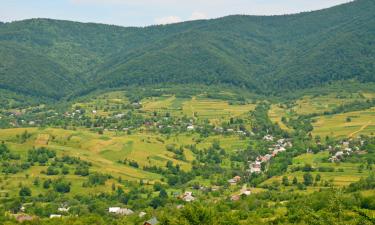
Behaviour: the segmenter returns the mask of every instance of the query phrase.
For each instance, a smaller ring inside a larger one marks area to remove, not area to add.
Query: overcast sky
[[[155,24],[161,24],[185,21],[198,19],[215,18],[235,14],[262,15],[273,15],[286,14],[321,9],[351,1],[349,0],[0,0],[0,21],[6,22],[32,18],[49,18],[69,20],[85,22],[94,22],[127,26],[143,26]]]

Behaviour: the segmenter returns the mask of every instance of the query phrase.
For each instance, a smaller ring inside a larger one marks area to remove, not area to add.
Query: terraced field
[[[288,177],[290,184],[295,176],[298,180],[298,182],[303,182],[303,176],[305,172],[300,171],[292,172],[291,168],[298,166],[302,167],[306,164],[310,164],[313,168],[326,167],[330,167],[335,170],[332,172],[321,172],[317,171],[311,172],[314,178],[317,174],[321,174],[321,181],[317,183],[317,186],[313,187],[309,187],[309,189],[314,190],[324,187],[323,184],[325,180],[331,183],[335,186],[346,186],[356,181],[360,180],[360,178],[369,176],[370,173],[375,171],[373,168],[372,171],[364,169],[363,171],[358,171],[359,163],[347,163],[343,162],[339,163],[334,163],[328,162],[329,154],[328,152],[321,152],[317,154],[313,154],[307,153],[294,158],[293,161],[293,165],[289,165],[288,172],[283,175]],[[267,180],[264,184],[270,184],[275,181],[282,182],[282,176],[277,176]]]
[[[255,105],[251,104],[241,105],[230,105],[227,101],[199,98],[194,97],[189,101],[184,102],[183,107],[183,111],[185,115],[199,117],[199,119],[207,119],[214,123],[219,123],[220,121],[227,120],[231,117],[238,117],[244,115],[255,108]]]
[[[176,164],[180,165],[183,170],[190,170],[192,160],[194,160],[193,153],[186,149],[185,150],[186,161],[176,160],[173,153],[166,150],[166,146],[173,143],[177,146],[195,144],[200,140],[196,147],[201,149],[210,147],[214,140],[220,140],[221,146],[228,151],[234,151],[246,148],[247,142],[241,139],[237,136],[212,136],[204,140],[200,139],[198,135],[189,134],[169,136],[169,137],[160,135],[144,133],[140,133],[129,135],[124,133],[106,132],[102,135],[83,129],[69,130],[50,128],[45,129],[31,128],[16,128],[14,129],[0,129],[0,142],[3,141],[10,147],[11,151],[19,153],[23,158],[27,157],[27,151],[35,147],[47,147],[52,150],[55,150],[58,156],[68,155],[80,158],[93,164],[93,167],[89,170],[111,174],[114,178],[121,177],[124,179],[132,181],[143,179],[151,181],[160,180],[161,176],[157,174],[147,172],[141,169],[144,166],[165,166],[167,161],[172,161]],[[11,190],[20,183],[27,184],[31,184],[36,177],[43,179],[58,177],[41,174],[43,167],[31,167],[33,168],[11,176],[3,185],[3,190]],[[65,176],[72,184],[73,193],[79,192],[85,179],[72,175]],[[139,169],[128,166],[117,162],[125,159],[135,161],[140,165]],[[31,136],[26,142],[21,143],[17,137],[24,133],[26,130]],[[111,180],[107,182],[107,186],[99,187],[93,187],[93,190],[109,190],[109,186],[115,181]],[[34,191],[38,193],[43,189],[37,190]],[[28,179],[24,179],[27,175]]]
[[[278,124],[282,130],[290,131],[290,127],[289,129],[282,121],[282,117],[287,115],[287,110],[279,106],[280,105],[273,104],[270,109],[268,115],[271,121]]]
[[[314,128],[313,135],[319,135],[323,137],[328,136],[326,135],[337,137],[353,137],[361,135],[374,135],[375,131],[375,108],[370,108],[372,109],[367,110],[351,112],[339,114],[317,117],[315,123],[313,123]],[[348,122],[347,118],[350,118],[350,122]]]
[[[365,95],[357,93],[358,94],[346,94],[341,96],[340,94],[332,94],[314,97],[315,96],[306,96],[296,101],[296,105],[292,109],[298,114],[302,115],[314,113],[321,113],[332,110],[332,109],[341,105],[350,103],[356,101],[366,100],[367,98],[371,98],[372,95],[370,94]]]

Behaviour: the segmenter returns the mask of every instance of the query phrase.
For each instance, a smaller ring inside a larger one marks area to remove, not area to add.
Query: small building
[[[248,196],[251,195],[251,191],[245,188],[241,190],[240,195]]]
[[[193,192],[187,192],[189,191],[185,192],[181,198],[183,200],[186,202],[191,202],[195,200],[195,198],[192,193]]]
[[[59,210],[57,211],[62,212],[68,212],[70,208],[62,207],[61,207],[57,209]]]
[[[193,125],[189,125],[188,127],[187,125],[187,130],[189,131],[193,131],[195,129]]]
[[[140,212],[138,216],[140,217],[138,218],[142,218],[148,213],[143,212]]]
[[[142,225],[155,225],[159,223],[159,222],[156,217],[154,217],[149,220],[143,223],[145,224]]]
[[[256,161],[256,162],[250,164],[250,173],[260,173],[261,171],[261,163],[260,161]]]
[[[49,218],[61,218],[62,216],[63,215],[57,214],[51,214]]]
[[[108,209],[109,213],[111,213],[119,215],[130,215],[134,213],[131,209],[116,207],[111,207]]]
[[[271,135],[267,135],[263,137],[263,140],[268,141],[273,141],[274,139],[275,138]]]
[[[233,179],[229,179],[228,182],[230,185],[237,185],[237,181]]]

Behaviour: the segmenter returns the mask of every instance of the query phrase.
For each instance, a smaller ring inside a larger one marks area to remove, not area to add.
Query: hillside
[[[36,19],[0,24],[0,88],[31,96],[41,96],[58,99],[76,92],[130,85],[161,84],[227,84],[246,88],[257,93],[272,94],[285,93],[285,89],[292,91],[319,86],[334,81],[354,79],[364,82],[374,82],[375,60],[375,2],[371,0],[358,0],[353,2],[328,9],[313,12],[282,16],[232,16],[211,20],[188,22],[164,26],[154,26],[143,28],[126,28],[114,26],[42,19]]]

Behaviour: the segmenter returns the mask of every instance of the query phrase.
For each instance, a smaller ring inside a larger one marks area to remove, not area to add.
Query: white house
[[[275,138],[271,135],[267,135],[263,137],[263,140],[269,141],[273,141],[274,139]]]
[[[130,215],[134,213],[131,209],[116,207],[111,207],[108,209],[109,213],[111,213],[121,215]]]
[[[260,173],[261,171],[261,162],[257,161],[255,162],[250,164],[250,173]]]
[[[195,200],[195,198],[192,193],[193,192],[190,192],[186,191],[182,197],[182,199],[186,202],[191,202]]]
[[[62,212],[68,212],[70,208],[62,207],[61,207],[57,209],[59,210],[57,211]]]

